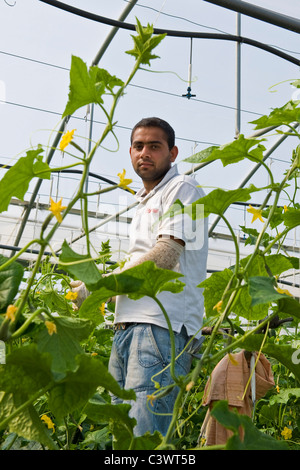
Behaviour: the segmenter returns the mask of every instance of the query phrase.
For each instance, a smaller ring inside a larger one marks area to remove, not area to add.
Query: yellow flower
[[[51,197],[50,199],[51,203],[50,206],[49,211],[53,212],[52,213],[56,218],[59,223],[63,222],[62,221],[62,217],[61,213],[65,208],[66,210],[66,206],[61,206],[62,202],[62,197],[56,204]]]
[[[287,212],[288,210],[288,208],[285,204],[284,206],[284,212]]]
[[[55,426],[50,417],[49,417],[45,414],[43,414],[41,418],[42,421],[47,425],[48,429],[52,429],[54,434],[55,430]]]
[[[5,318],[6,318],[12,321],[13,323],[15,319],[15,314],[17,310],[17,309],[18,308],[13,305],[9,305],[7,308]]]
[[[238,361],[236,361],[236,360],[232,354],[230,353],[228,353],[228,355],[229,359],[232,364],[232,365],[236,366],[238,365]]]
[[[186,386],[186,391],[190,391],[193,386],[194,386],[195,382],[194,381],[190,381]]]
[[[45,324],[47,328],[49,334],[51,337],[53,333],[57,333],[57,328],[54,322],[49,321],[45,321]]]
[[[291,439],[292,435],[292,430],[289,428],[285,426],[282,432],[281,433],[281,434],[284,438],[286,440]]]
[[[69,300],[74,300],[78,297],[78,293],[76,292],[69,291],[65,296],[66,299]]]
[[[99,308],[100,312],[104,317],[105,313],[105,303],[102,303],[100,307]]]
[[[278,289],[276,289],[278,293],[283,294],[289,295],[289,296],[293,297],[291,293],[286,289],[276,288]]]
[[[127,186],[131,183],[132,183],[132,179],[126,179],[125,176],[126,172],[124,168],[122,173],[118,173],[119,179],[119,184],[118,186],[124,189],[130,190],[129,191],[133,194],[134,194],[134,191]]]
[[[223,302],[221,299],[213,308],[214,311],[216,309],[218,313],[220,313],[222,309],[222,306]]]
[[[64,151],[68,144],[72,141],[75,130],[74,128],[72,131],[68,131],[63,135],[61,140],[60,143],[60,150]]]
[[[279,385],[276,386],[276,390],[279,394],[280,390]]]
[[[251,223],[252,223],[257,219],[258,219],[262,222],[264,222],[264,221],[261,214],[262,214],[262,211],[258,209],[253,208],[250,204],[249,207],[247,210],[247,212],[251,213],[253,216]]]
[[[147,399],[148,399],[151,405],[152,406],[153,406],[153,402],[156,398],[153,394],[151,395],[147,395]]]

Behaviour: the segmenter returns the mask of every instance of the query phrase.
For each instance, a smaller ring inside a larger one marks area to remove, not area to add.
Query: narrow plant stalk
[[[164,316],[167,323],[170,336],[171,350],[171,355],[170,372],[171,376],[175,383],[179,383],[175,373],[175,359],[176,355],[175,344],[175,339],[174,334],[170,320],[166,311],[164,307],[157,297],[155,296],[154,295],[153,299],[159,306],[162,311]]]
[[[0,272],[3,270],[7,269],[11,263],[17,260],[20,256],[22,254],[27,251],[30,246],[34,244],[39,244],[41,243],[40,239],[34,239],[28,243],[21,249],[12,257],[7,260],[9,261],[7,261],[0,266]]]
[[[237,339],[230,345],[224,348],[209,359],[212,361],[217,361],[232,349],[237,348],[235,347],[240,347],[245,339],[253,335],[259,330],[269,323],[272,319],[278,315],[278,311],[274,311],[270,316],[265,319],[249,332]],[[204,362],[207,362],[206,358]]]
[[[29,294],[39,268],[45,249],[45,244],[43,244],[37,258],[36,262],[32,271],[31,276],[27,282],[27,285],[25,290],[21,295],[21,300],[16,313],[14,322],[12,322],[10,329],[12,330],[15,326],[22,313],[25,306],[27,302],[28,296]]]
[[[22,326],[11,335],[10,340],[12,341],[16,339],[22,335],[23,334],[34,319],[36,317],[42,313],[44,312],[48,314],[47,308],[43,307],[35,311],[22,325]]]

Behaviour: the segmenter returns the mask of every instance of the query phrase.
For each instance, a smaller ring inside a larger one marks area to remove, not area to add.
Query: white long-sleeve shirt
[[[187,206],[204,196],[204,192],[193,177],[179,174],[175,164],[168,172],[160,183],[147,194],[143,187],[136,195],[139,202],[130,228],[129,263],[132,264],[143,255],[153,248],[159,236],[172,236],[185,242],[184,249],[174,270],[184,275],[179,279],[186,284],[183,291],[176,294],[169,292],[162,292],[157,295],[167,312],[171,322],[173,331],[180,332],[183,324],[186,328],[189,336],[195,335],[199,338],[203,319],[204,305],[202,290],[197,286],[205,279],[208,249],[207,220],[201,217],[202,206],[197,207],[200,217],[193,221],[187,213],[178,214],[173,217],[160,217],[168,211],[170,207],[176,200],[180,200],[183,205]],[[117,297],[115,313],[115,322],[127,322],[150,323],[167,328],[167,324],[160,308],[154,300],[146,296],[138,300],[129,299],[125,294]]]

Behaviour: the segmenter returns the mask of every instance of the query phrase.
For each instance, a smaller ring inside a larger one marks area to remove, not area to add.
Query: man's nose
[[[149,147],[146,145],[144,145],[140,152],[140,157],[145,158],[149,157]]]

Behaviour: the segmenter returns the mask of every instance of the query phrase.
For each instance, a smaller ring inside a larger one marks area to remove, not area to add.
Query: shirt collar
[[[179,174],[178,171],[177,166],[175,163],[168,171],[163,178],[148,194],[145,192],[145,188],[143,186],[135,195],[136,199],[140,202],[151,196],[156,193],[156,191],[164,185],[171,179],[175,176]]]

